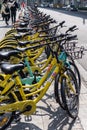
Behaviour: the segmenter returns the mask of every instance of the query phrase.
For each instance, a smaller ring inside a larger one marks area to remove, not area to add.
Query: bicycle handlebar
[[[34,44],[39,43],[50,40],[50,41],[57,40],[57,38],[63,38],[70,35],[71,34],[62,34],[54,36],[53,37],[48,35],[46,36],[41,36],[45,38],[41,40],[31,41],[25,41],[23,45],[26,44],[24,45],[29,44]],[[66,41],[67,40],[71,40],[76,38],[76,35],[70,37],[67,37]],[[20,45],[20,40],[19,43]]]
[[[75,25],[71,27],[66,31],[67,34],[70,30],[72,32],[78,29],[76,25]]]
[[[42,27],[48,25],[52,23],[55,23],[55,20],[50,20],[52,21],[45,22],[40,24],[32,25],[32,28],[37,27]]]
[[[53,38],[53,40],[59,38],[63,38],[70,35],[71,34],[61,34],[59,35],[53,36],[47,35],[43,36],[39,36],[40,38],[44,38],[45,39],[34,41],[35,42],[30,42],[30,44],[33,44],[42,42],[48,40],[52,41]]]
[[[67,37],[67,39],[68,41],[73,40],[77,40],[77,35],[73,35],[75,36],[71,36]]]
[[[50,21],[54,20],[52,19],[54,18],[50,18],[46,17],[46,18],[37,19],[33,21],[31,21],[32,26],[33,25],[37,25],[40,24]]]
[[[59,22],[59,27],[60,25],[62,29],[64,23],[66,22],[64,21],[63,20],[60,24]]]
[[[64,41],[69,41],[74,39],[75,37],[76,39],[76,35],[72,36],[71,36],[63,39],[50,42],[46,43],[33,46],[24,48],[21,48],[17,47],[16,49],[22,52],[26,51],[27,50],[35,49],[40,48],[44,46],[52,44],[56,44],[56,43],[60,44]]]
[[[46,32],[47,32],[53,29],[58,29],[56,28],[61,27],[62,28],[64,23],[66,22],[64,21],[61,22],[57,25],[51,28],[39,31],[38,30],[39,33]]]

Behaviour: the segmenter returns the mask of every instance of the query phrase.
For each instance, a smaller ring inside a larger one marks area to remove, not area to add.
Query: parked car
[[[40,6],[44,8],[45,7],[49,7],[49,3],[42,3]]]
[[[49,4],[50,9],[51,8],[55,7],[54,6],[53,3]]]
[[[42,5],[41,3],[40,7],[44,7],[43,3]]]
[[[78,9],[73,5],[68,5],[62,8],[66,9],[64,10],[71,11],[78,11]]]

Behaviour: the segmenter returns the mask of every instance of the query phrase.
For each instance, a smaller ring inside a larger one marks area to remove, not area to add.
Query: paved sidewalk
[[[21,117],[21,121],[18,123],[13,122],[11,125],[12,126],[6,129],[9,130],[41,130],[87,130],[87,89],[86,84],[87,86],[87,80],[82,77],[86,77],[87,79],[87,73],[78,62],[76,63],[81,73],[82,81],[81,91],[80,98],[80,104],[79,115],[78,119],[75,120],[77,121],[74,121],[70,118],[69,117],[65,111],[61,109],[59,105],[55,102],[54,91],[54,83],[52,84],[50,88],[46,94],[43,98],[37,105],[36,113],[34,115],[27,117],[26,117],[22,115]],[[8,31],[10,26],[6,27],[5,25],[4,27],[4,22],[0,20],[0,38],[4,37],[5,32],[7,32]]]
[[[10,128],[6,129],[9,130],[18,130],[16,129],[21,130],[83,130],[83,125],[82,127],[81,122],[79,118],[75,121],[74,121],[70,118],[69,117],[65,111],[61,109],[59,105],[55,102],[54,93],[54,84],[52,84],[49,90],[42,100],[38,103],[36,113],[28,118],[24,116],[20,116],[22,117],[21,122],[17,123],[19,124],[12,123]]]

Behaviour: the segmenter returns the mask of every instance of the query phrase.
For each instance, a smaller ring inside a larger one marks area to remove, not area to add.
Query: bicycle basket
[[[70,50],[66,52],[74,59],[81,59],[83,54],[83,51],[81,47],[75,47],[74,50]]]
[[[77,42],[74,41],[70,42],[71,41],[68,42],[67,40],[66,44],[63,45],[64,50],[69,51],[74,51],[74,50],[76,46]]]

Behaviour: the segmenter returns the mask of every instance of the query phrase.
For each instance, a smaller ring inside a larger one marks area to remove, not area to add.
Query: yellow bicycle
[[[1,64],[1,68],[2,72],[6,74],[6,75],[5,79],[1,78],[0,81],[0,121],[0,129],[3,130],[8,126],[9,126],[12,120],[21,114],[29,115],[33,114],[36,110],[36,105],[42,98],[43,97],[53,81],[54,81],[55,77],[59,74],[61,75],[61,82],[60,80],[63,90],[62,88],[63,100],[64,102],[67,109],[66,109],[68,113],[71,117],[75,119],[78,115],[79,94],[78,93],[78,86],[75,78],[73,78],[74,74],[71,70],[66,68],[61,61],[58,60],[58,53],[54,52],[51,48],[52,57],[53,55],[51,62],[48,67],[44,75],[38,83],[30,85],[22,85],[17,71],[23,69],[24,67],[24,65],[20,63],[20,64],[11,65],[7,63],[3,63]],[[42,45],[34,46],[34,48],[44,46],[44,44]],[[69,104],[67,104],[66,99],[67,101],[67,95],[69,100]],[[69,109],[68,105],[69,105],[70,103],[72,107]],[[55,42],[51,43],[53,44],[57,43]],[[62,39],[61,41],[65,40],[66,39]],[[57,42],[59,42],[58,40]],[[47,45],[46,43],[45,45]],[[61,42],[60,43],[61,45]],[[30,48],[31,50],[31,47]]]

